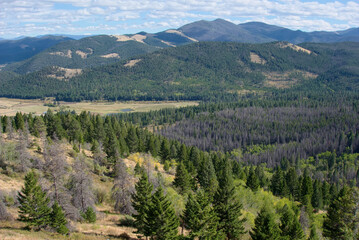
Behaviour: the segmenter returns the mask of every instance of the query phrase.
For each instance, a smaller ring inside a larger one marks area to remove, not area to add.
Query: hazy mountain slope
[[[354,28],[343,31],[333,32],[318,31],[314,32],[305,32],[298,30],[294,30],[258,22],[250,22],[237,25],[222,19],[217,19],[213,21],[199,21],[188,24],[178,29],[180,31],[187,35],[200,41],[228,41],[252,43],[256,43],[276,41],[286,41],[297,44],[297,43],[310,42],[328,42],[359,41],[359,28]]]
[[[33,38],[29,37],[18,40],[2,40],[0,43],[0,64],[4,64],[23,60],[33,56],[38,53],[46,49],[59,43],[71,40],[71,38],[59,36],[46,36],[39,38]]]
[[[204,20],[188,24],[178,29],[178,30],[182,32],[188,36],[196,39],[200,41],[222,41],[245,42],[265,42],[274,41],[274,39],[266,38],[268,37],[253,34],[245,29],[240,27],[233,23],[226,21],[222,19],[217,19],[213,21],[204,21]]]
[[[81,69],[115,62],[121,59],[126,59],[133,56],[150,52],[157,50],[159,47],[154,44],[150,45],[145,42],[146,39],[142,39],[141,37],[132,39],[125,36],[112,36],[102,35],[92,37],[84,38],[80,40],[73,40],[62,43],[52,47],[27,60],[7,66],[4,70],[8,71],[12,71],[23,74],[39,70],[45,67],[55,66],[74,69]],[[158,41],[157,40],[156,44],[163,47],[168,46]]]

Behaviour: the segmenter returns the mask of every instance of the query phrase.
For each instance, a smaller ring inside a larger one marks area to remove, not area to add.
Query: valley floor
[[[79,113],[83,111],[88,111],[103,115],[115,113],[136,112],[147,112],[153,110],[159,110],[165,108],[175,108],[198,105],[198,102],[190,101],[184,101],[180,102],[174,101],[147,101],[111,102],[106,101],[86,102],[58,102],[58,105],[50,106],[53,104],[53,100],[27,99],[22,99],[0,98],[0,115],[15,116],[16,112],[29,113],[39,115],[45,113],[50,107],[53,111],[64,110],[73,110]]]

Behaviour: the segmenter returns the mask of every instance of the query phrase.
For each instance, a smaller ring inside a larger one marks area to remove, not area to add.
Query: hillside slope
[[[262,91],[276,91],[276,89],[297,89],[308,85],[310,91],[358,90],[358,65],[359,43],[313,44],[306,44],[302,47],[283,42],[259,44],[250,44],[207,42],[201,42],[174,48],[169,48],[133,58],[113,64],[82,71],[70,77],[66,77],[67,72],[63,69],[50,67],[37,72],[13,78],[3,79],[1,83],[0,95],[8,97],[34,98],[48,96],[53,96],[63,100],[101,99],[120,100],[175,100],[179,99],[192,100],[207,100],[220,97],[232,97],[245,90]]]
[[[59,36],[44,36],[40,38],[33,37],[35,38],[29,37],[18,40],[5,40],[1,39],[0,44],[0,64],[7,64],[13,62],[21,61],[31,57],[42,51],[59,43],[64,42],[71,40],[71,38]]]

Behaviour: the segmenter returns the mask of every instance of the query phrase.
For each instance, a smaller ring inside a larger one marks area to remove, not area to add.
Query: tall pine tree
[[[251,238],[254,240],[277,240],[281,239],[280,230],[277,223],[275,222],[274,215],[268,208],[269,207],[263,207],[255,219],[255,226],[250,233]]]
[[[56,201],[55,202],[52,207],[52,211],[50,215],[51,219],[51,227],[53,227],[58,233],[63,234],[67,234],[69,231],[70,230],[66,227],[67,221],[65,217],[64,213],[61,207],[61,205],[60,207]]]
[[[36,174],[32,171],[25,176],[25,185],[19,193],[18,196],[18,200],[20,205],[19,210],[19,220],[27,223],[27,226],[30,228],[34,227],[40,229],[46,226],[50,223],[50,216],[51,210],[48,205],[50,201],[46,194],[41,188],[38,184],[38,178]]]
[[[151,235],[151,233],[146,226],[147,226],[147,222],[146,220],[148,217],[150,207],[151,203],[151,193],[153,189],[153,188],[152,184],[148,181],[148,177],[144,170],[141,177],[135,186],[136,191],[132,196],[132,203],[133,207],[136,211],[136,213],[132,215],[134,217],[135,221],[135,225],[137,229],[136,233],[141,234],[147,237]]]
[[[358,221],[357,205],[358,199],[353,189],[346,186],[344,186],[337,197],[333,200],[328,209],[326,217],[323,224],[323,235],[331,239],[343,240],[352,239],[357,239],[355,235],[357,234],[355,231],[357,227]]]
[[[192,194],[189,194],[185,209],[183,218],[186,228],[190,230],[190,234],[191,239],[199,238],[199,240],[210,239],[223,239],[223,235],[221,231],[217,231],[218,223],[219,225],[218,219],[212,206],[206,194],[203,190],[200,190],[194,198]]]
[[[222,168],[219,173],[218,181],[219,179],[219,187],[214,197],[214,207],[220,223],[218,227],[218,231],[222,231],[225,235],[227,239],[239,239],[241,235],[245,233],[243,223],[247,220],[244,218],[242,218],[242,205],[238,201],[235,195],[235,189],[232,176],[232,169],[229,160],[225,158]]]
[[[296,216],[292,210],[288,205],[285,205],[282,210],[282,213],[280,218],[281,222],[280,228],[282,232],[282,234],[283,240],[287,239],[288,240],[299,240],[304,239],[305,236],[301,227],[298,216]]]
[[[145,228],[143,232],[150,233],[151,239],[162,240],[172,240],[177,238],[178,234],[179,220],[175,213],[174,206],[173,208],[172,204],[164,194],[161,186],[156,191],[151,198],[151,204],[149,209],[149,213],[146,217],[146,223]]]

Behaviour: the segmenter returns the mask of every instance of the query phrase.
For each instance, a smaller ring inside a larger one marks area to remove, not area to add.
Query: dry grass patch
[[[57,67],[56,72],[52,74],[48,75],[48,77],[50,77],[55,78],[59,80],[63,80],[67,81],[72,78],[76,76],[81,74],[83,70],[81,69],[71,69],[67,68]]]
[[[310,55],[312,52],[309,50],[293,44],[291,43],[280,42],[279,44],[278,42],[279,47],[282,48],[289,48],[293,50],[298,52],[302,52],[306,53]]]
[[[71,50],[67,50],[67,52],[52,52],[48,54],[52,55],[56,55],[69,58],[72,58],[72,52]]]
[[[111,53],[109,54],[103,55],[100,57],[107,58],[120,58],[120,57],[118,53]]]
[[[266,65],[267,61],[259,56],[259,55],[253,52],[250,52],[250,58],[251,62],[264,65],[265,63]]]
[[[93,49],[89,48],[86,49],[90,52],[85,52],[78,50],[77,49],[76,54],[80,56],[82,59],[86,59],[88,56],[89,55],[93,54]]]
[[[125,64],[123,65],[126,67],[132,67],[136,65],[136,64],[142,60],[143,59],[134,59],[136,60],[131,60],[129,61]]]
[[[147,112],[153,110],[159,110],[165,108],[176,108],[190,106],[197,106],[199,102],[191,101],[185,101],[181,102],[173,101],[142,101],[140,102],[133,101],[129,102],[59,102],[59,106],[51,108],[55,112],[61,109],[69,110],[73,110],[79,113],[83,111],[88,111],[99,114],[104,115],[114,113],[121,113],[129,111],[132,112]],[[45,103],[52,103],[52,100],[44,100],[34,99],[30,100],[26,99],[20,99],[0,98],[0,115],[4,115],[13,116],[18,112],[27,113],[32,113],[36,115],[40,115],[46,112],[49,108],[48,106],[44,106]]]

